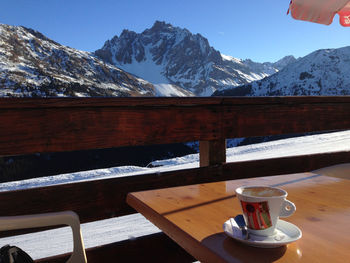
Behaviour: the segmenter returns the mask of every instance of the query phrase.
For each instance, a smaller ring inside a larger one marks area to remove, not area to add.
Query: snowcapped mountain
[[[293,62],[294,57],[288,57],[276,63],[257,63],[250,60],[242,60],[224,55],[210,46],[208,40],[199,34],[193,34],[186,29],[182,29],[163,22],[156,21],[152,28],[146,30],[139,34],[128,30],[124,30],[119,37],[115,36],[110,40],[106,41],[103,47],[95,52],[96,55],[105,61],[146,80],[154,84],[159,94],[170,88],[177,90],[175,91],[200,96],[206,96],[210,95],[217,90],[222,90],[234,87],[264,78],[276,72],[288,63]]]
[[[328,49],[318,50],[286,66],[279,72],[264,79],[246,85],[220,92],[214,93],[214,96],[275,96],[298,95],[350,95],[350,46],[336,49]]]
[[[153,85],[97,58],[93,54],[61,45],[49,39],[37,31],[23,27],[19,27],[0,24],[0,97],[29,96],[51,97],[62,96],[154,96],[156,93]]]

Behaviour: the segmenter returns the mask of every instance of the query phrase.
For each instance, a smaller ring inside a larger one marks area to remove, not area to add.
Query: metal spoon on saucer
[[[232,228],[234,234],[239,235],[245,240],[249,239],[249,234],[247,230],[247,227],[244,220],[243,215],[238,215],[234,218],[231,218],[230,221]]]

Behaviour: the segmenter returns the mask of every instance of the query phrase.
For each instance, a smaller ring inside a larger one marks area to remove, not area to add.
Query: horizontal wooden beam
[[[216,125],[216,111],[210,107],[198,107],[171,106],[167,107],[140,107],[136,108],[130,107],[123,108],[117,107],[89,108],[51,108],[0,110],[0,155],[14,155],[39,152],[54,152],[106,148],[124,146],[162,144],[177,142],[183,142],[195,140],[212,140],[218,138],[220,131]],[[202,116],[207,122],[198,121],[198,116]]]
[[[178,105],[182,106],[205,105],[220,105],[222,102],[222,98],[206,97],[133,97],[114,97],[104,98],[100,97],[98,98],[0,98],[0,109],[16,109],[59,108],[93,108],[116,107],[124,108],[125,107],[137,107],[141,106],[150,107],[166,107]]]
[[[4,109],[55,108],[69,108],[94,107],[98,108],[105,107],[130,107],[145,106],[149,107],[160,106],[165,106],[165,107],[177,105],[185,106],[200,105],[223,105],[227,106],[232,105],[282,105],[305,104],[336,103],[349,103],[350,96],[284,96],[282,97],[160,97],[128,97],[91,98],[0,98],[0,109]]]
[[[132,192],[153,189],[210,182],[226,180],[275,175],[289,173],[302,172],[309,171],[336,164],[349,162],[350,158],[350,152],[318,154],[289,157],[239,162],[213,166],[182,170],[159,173],[97,180],[51,186],[38,188],[4,192],[0,192],[0,211],[6,211],[7,216],[70,210],[77,212],[82,223],[104,219],[134,213],[135,211],[125,203],[127,193]],[[9,231],[0,233],[0,236],[7,236],[22,233],[27,233],[28,231]]]
[[[0,99],[0,156],[26,154],[41,152],[55,152],[118,147],[123,146],[162,144],[192,141],[215,141],[230,138],[331,130],[350,129],[350,96],[342,97],[296,97],[232,98],[99,98],[69,99],[65,98],[45,99]]]
[[[222,133],[224,138],[236,138],[258,136],[263,136],[283,134],[304,133],[308,132],[340,130],[345,129],[350,129],[350,103],[286,103],[279,104],[244,105],[228,106],[224,106],[222,116],[222,120],[223,129]]]

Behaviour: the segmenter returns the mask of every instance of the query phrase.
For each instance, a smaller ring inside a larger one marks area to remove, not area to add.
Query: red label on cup
[[[242,209],[243,207],[243,212],[246,217],[247,221],[247,227],[256,230],[262,230],[271,227],[272,225],[268,204],[266,201],[262,202],[249,202],[241,201]]]

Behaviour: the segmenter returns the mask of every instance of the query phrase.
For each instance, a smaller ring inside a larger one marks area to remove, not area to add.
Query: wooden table
[[[127,197],[127,203],[138,211],[201,262],[350,262],[350,180],[346,179],[319,175],[311,173],[301,173],[285,175],[237,180],[179,187],[131,193]],[[277,186],[288,191],[288,199],[296,204],[297,210],[291,217],[284,219],[298,226],[302,231],[303,235],[301,239],[286,246],[275,248],[256,248],[247,246],[236,241],[225,235],[223,231],[223,223],[230,218],[241,212],[234,190],[240,185],[258,185],[264,185]]]

